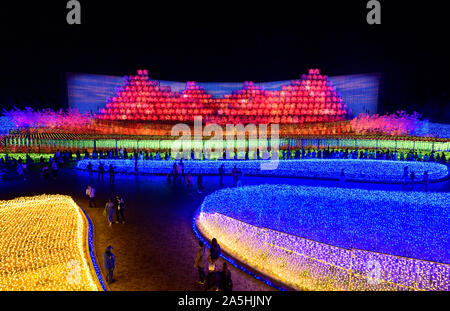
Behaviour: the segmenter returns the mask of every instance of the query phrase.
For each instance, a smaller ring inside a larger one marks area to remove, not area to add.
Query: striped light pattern
[[[409,193],[397,192],[280,185],[263,185],[220,190],[206,197],[196,216],[197,229],[208,239],[215,237],[227,253],[261,273],[296,289],[319,290],[450,290],[450,256],[448,252],[450,221],[449,215],[450,193]]]
[[[438,163],[430,162],[414,162],[379,160],[337,159],[304,159],[302,160],[280,160],[276,169],[272,170],[261,170],[261,163],[265,162],[261,160],[235,161],[231,160],[203,161],[184,161],[185,173],[210,175],[212,174],[217,175],[219,166],[224,165],[225,174],[230,174],[234,166],[241,169],[245,175],[279,176],[294,177],[309,177],[338,179],[343,168],[347,179],[369,181],[403,182],[403,168],[408,165],[409,172],[414,171],[416,175],[416,180],[422,180],[424,171],[428,169],[429,175],[429,180],[436,180],[444,178],[449,174],[447,166]],[[135,173],[135,160],[117,160],[103,159],[101,160],[82,160],[77,163],[77,168],[85,170],[90,162],[92,164],[93,170],[97,170],[99,164],[101,161],[106,169],[111,163],[115,168],[115,172],[126,173]],[[138,170],[141,173],[156,174],[167,174],[171,172],[173,165],[176,161],[138,160]]]
[[[175,139],[170,139],[170,131],[162,133],[158,136],[168,139],[151,139],[152,136],[138,136],[138,132],[133,135],[105,135],[93,138],[93,135],[60,133],[56,134],[45,133],[39,134],[21,135],[7,135],[1,137],[0,144],[1,148],[6,148],[11,152],[28,152],[29,148],[32,152],[51,152],[60,149],[82,150],[87,149],[91,151],[95,147],[98,149],[110,149],[121,148],[145,150],[170,150]],[[367,136],[335,135],[331,137],[328,135],[316,136],[301,136],[296,138],[280,138],[280,145],[281,149],[320,148],[365,148],[380,149],[403,150],[412,150],[420,152],[446,152],[450,151],[450,140],[446,138],[408,137],[376,136]],[[198,148],[203,146],[203,142],[198,142],[192,141],[192,148]],[[253,142],[247,140],[245,144],[247,146]],[[284,137],[282,131],[280,137]],[[293,134],[289,136],[297,136]]]
[[[0,201],[0,220],[2,224],[0,228],[0,291],[93,291],[102,290],[102,286],[96,275],[95,269],[89,255],[88,223],[82,211],[69,196],[59,195],[41,195],[32,197],[22,197],[7,201]]]

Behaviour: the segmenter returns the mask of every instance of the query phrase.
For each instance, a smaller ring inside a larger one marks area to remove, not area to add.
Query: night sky
[[[310,68],[320,68],[324,74],[335,75],[375,72],[382,72],[380,111],[392,112],[401,109],[420,112],[433,121],[450,123],[450,100],[448,31],[450,27],[447,16],[449,7],[444,1],[422,2],[381,0],[381,25],[368,25],[366,21],[366,0],[269,2],[193,1],[93,1],[81,0],[81,25],[67,25],[66,20],[66,1],[3,1],[0,5],[1,48],[0,105],[4,108],[31,106],[38,108],[50,107],[54,108],[67,107],[64,72],[80,72],[117,75],[133,74],[138,69],[149,69],[151,79],[186,81],[272,81],[298,78]]]

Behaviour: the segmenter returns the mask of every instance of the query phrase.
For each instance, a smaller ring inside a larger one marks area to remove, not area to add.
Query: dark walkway
[[[174,186],[168,183],[164,177],[146,176],[117,175],[114,187],[109,186],[109,176],[105,173],[105,182],[98,182],[96,177],[92,180],[97,192],[97,208],[88,208],[85,190],[88,183],[87,172],[68,170],[61,171],[57,179],[43,180],[36,176],[26,181],[17,180],[9,181],[0,181],[0,199],[4,200],[26,195],[47,193],[51,194],[55,193],[71,195],[82,208],[86,210],[94,224],[96,253],[100,260],[106,245],[113,245],[117,260],[117,265],[115,277],[117,281],[109,287],[113,290],[202,290],[196,283],[197,273],[193,266],[197,249],[197,240],[192,231],[192,214],[201,203],[205,195],[219,188],[218,177],[204,177],[205,190],[202,194],[194,193],[192,197],[186,195],[185,186]],[[114,224],[111,229],[102,213],[107,197],[117,192],[126,200],[126,224]],[[274,290],[272,288],[237,269],[231,268],[235,290]],[[244,184],[279,183],[332,186],[338,185],[336,181],[321,181],[284,178],[269,178],[245,177]],[[400,190],[402,185],[395,185],[348,183],[347,187]],[[439,184],[431,184],[429,188],[440,191],[449,190],[449,181]],[[226,186],[231,184],[231,177],[225,177]],[[196,176],[193,183],[196,185]]]
[[[97,193],[97,208],[89,208],[85,192],[88,181],[86,172],[62,170],[56,180],[51,179],[45,180],[35,177],[29,180],[0,181],[0,199],[4,200],[22,196],[46,193],[51,194],[55,193],[71,195],[80,206],[86,210],[94,225],[95,243],[97,259],[102,267],[102,255],[107,245],[113,245],[117,261],[115,276],[116,282],[110,285],[111,290],[202,290],[201,286],[196,284],[198,275],[193,266],[198,246],[198,241],[192,231],[192,215],[207,193],[212,191],[213,187],[207,185],[205,193],[190,196],[185,195],[185,187],[175,187],[167,183],[164,177],[153,177],[117,176],[114,188],[109,187],[109,176],[105,175],[105,182],[99,183],[95,177],[93,184]],[[110,228],[102,214],[107,197],[117,191],[123,196],[127,204],[125,212],[126,224],[114,224]],[[272,288],[237,269],[231,267],[235,290],[274,290]],[[204,178],[205,184],[209,182],[208,178]]]

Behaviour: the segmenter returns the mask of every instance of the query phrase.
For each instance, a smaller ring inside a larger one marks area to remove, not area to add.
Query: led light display
[[[97,149],[103,150],[107,149],[124,148],[156,151],[157,150],[171,149],[174,139],[170,137],[170,128],[165,127],[157,136],[145,136],[139,135],[140,129],[132,133],[136,136],[122,135],[103,135],[68,133],[47,133],[12,135],[6,135],[0,138],[0,147],[8,149],[8,152],[45,152],[53,152],[59,149],[82,150],[87,149],[92,150],[95,145]],[[292,136],[280,139],[280,149],[307,148],[366,148],[400,150],[405,149],[417,151],[432,152],[445,152],[450,151],[450,139],[426,137],[416,137],[402,136],[396,137],[377,135],[366,135],[362,136],[342,135],[307,136],[292,138],[296,132],[302,131],[302,129],[292,129]]]
[[[303,75],[301,79],[291,81],[290,85],[283,85],[280,91],[266,91],[261,89],[252,82],[245,82],[242,90],[238,90],[219,98],[214,98],[194,82],[186,82],[186,88],[181,92],[173,92],[169,86],[161,86],[158,81],[150,80],[147,70],[138,70],[138,74],[124,77],[124,85],[118,88],[116,95],[108,100],[105,108],[101,110],[97,118],[101,120],[133,120],[183,122],[193,121],[194,116],[202,115],[207,123],[227,124],[252,123],[256,124],[283,123],[301,124],[312,122],[325,122],[345,120],[348,112],[347,106],[329,81],[327,75],[322,75],[318,69],[310,69],[307,75]]]
[[[449,217],[450,193],[430,193],[383,191],[278,185],[263,185],[220,190],[206,197],[195,217],[197,228],[208,239],[215,237],[227,253],[262,273],[297,289],[320,290],[450,290],[450,255],[448,251],[450,222]]]
[[[63,127],[68,128],[83,127],[89,124],[93,117],[88,113],[81,113],[76,109],[71,109],[55,111],[49,109],[39,110],[35,110],[29,107],[27,107],[23,110],[16,108],[9,111],[3,110],[4,117],[6,117],[19,128],[42,128],[40,127],[54,128]]]
[[[0,230],[0,291],[95,291],[105,289],[94,257],[92,251],[92,236],[91,227],[81,210],[69,196],[59,195],[40,195],[32,197],[23,197],[6,201],[0,201],[0,219],[2,223]]]
[[[420,115],[416,112],[410,115],[403,111],[399,111],[393,114],[380,116],[376,115],[361,114],[349,122],[354,132],[359,134],[374,133],[396,136],[411,134],[416,132],[422,124],[420,120]]]
[[[218,168],[223,165],[226,174],[230,174],[234,166],[241,169],[245,175],[271,176],[300,177],[305,177],[338,179],[343,168],[346,178],[352,180],[369,181],[404,182],[403,173],[404,167],[408,166],[409,172],[414,171],[416,175],[416,181],[422,181],[424,172],[428,170],[429,180],[437,180],[445,178],[449,173],[447,166],[442,164],[431,162],[416,162],[360,159],[304,159],[302,160],[279,160],[277,169],[271,170],[261,170],[261,165],[265,160],[253,160],[241,161],[227,160],[205,161],[184,161],[184,171],[193,174],[218,175]],[[100,162],[107,168],[111,164],[115,167],[115,171],[121,173],[135,173],[135,160],[125,160],[121,159],[115,160],[103,159],[101,160],[84,160],[78,161],[77,166],[78,169],[86,170],[89,163],[91,163],[93,170],[97,170]],[[137,164],[138,171],[141,173],[156,174],[169,174],[172,170],[175,161],[139,160]]]

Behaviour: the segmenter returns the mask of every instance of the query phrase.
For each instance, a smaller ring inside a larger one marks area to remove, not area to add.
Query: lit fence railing
[[[347,139],[343,138],[335,139],[311,139],[313,138],[297,139],[281,139],[279,144],[283,147],[298,148],[343,148],[366,148],[377,149],[404,150],[430,151],[441,152],[450,151],[450,141],[432,141],[408,139],[386,139],[388,138],[378,139],[352,138]]]
[[[66,134],[50,135],[35,134],[30,136],[24,135],[7,135],[2,137],[0,141],[0,145],[4,152],[8,150],[12,152],[27,150],[31,152],[53,152],[59,149],[83,150],[86,149],[91,151],[95,148],[104,150],[125,148],[131,150],[170,150],[173,145],[174,139],[164,139],[160,140],[154,139],[120,138],[116,139],[110,138],[90,138],[84,134],[82,140],[75,135]],[[412,150],[426,152],[446,152],[450,151],[450,140],[444,139],[409,138],[391,138],[383,137],[371,139],[362,137],[354,138],[341,138],[284,138],[280,139],[279,144],[281,149],[320,148],[360,148],[402,150]],[[192,148],[202,148],[207,140],[197,142],[193,141]],[[258,146],[257,141],[247,139],[243,144],[247,147],[252,144]],[[232,141],[228,142],[224,139],[222,148],[226,148],[226,143],[233,143]],[[265,141],[263,145],[270,146],[270,141]]]

